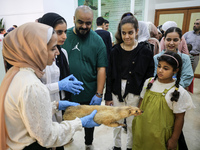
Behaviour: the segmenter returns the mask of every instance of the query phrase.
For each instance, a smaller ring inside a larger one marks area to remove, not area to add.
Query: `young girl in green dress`
[[[140,95],[141,97],[139,104],[139,107],[145,112],[140,116],[136,117],[133,121],[133,150],[145,150],[149,149],[160,150],[178,150],[178,140],[182,130],[184,122],[184,117],[186,110],[190,109],[194,107],[191,97],[187,91],[183,87],[179,85],[181,73],[182,61],[181,57],[177,54],[173,52],[169,51],[160,56],[158,59],[157,75],[154,77],[146,80],[144,84],[143,89]],[[173,75],[177,73],[177,80],[173,79]]]

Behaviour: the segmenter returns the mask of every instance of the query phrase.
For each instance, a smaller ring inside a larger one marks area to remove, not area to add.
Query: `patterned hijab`
[[[28,67],[33,69],[38,78],[41,78],[43,74],[42,70],[43,71],[47,64],[48,55],[47,48],[47,44],[51,38],[54,29],[49,26],[43,24],[37,23],[27,23],[23,25],[14,30],[5,37],[3,41],[3,56],[6,61],[13,66],[6,74],[1,84],[0,89],[0,125],[1,123],[0,130],[0,149],[3,150],[7,149],[6,138],[7,140],[7,133],[4,115],[4,102],[7,91],[10,84],[14,76],[19,72],[19,68],[24,67]]]

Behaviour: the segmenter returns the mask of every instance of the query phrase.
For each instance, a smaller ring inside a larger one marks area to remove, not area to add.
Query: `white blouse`
[[[57,67],[55,60],[51,66],[46,66],[45,71],[44,69],[44,73],[45,73],[41,79],[42,83],[44,83],[48,89],[50,93],[51,102],[55,101],[59,101],[60,100],[59,89],[58,83],[60,76],[60,70],[58,66]],[[62,112],[60,111],[56,112],[52,117],[53,121],[58,122],[60,123],[62,120]],[[61,49],[65,56],[68,62],[68,57],[67,53],[65,49],[61,48]],[[62,90],[61,93],[62,98],[64,98],[64,93]]]
[[[189,109],[195,108],[194,104],[193,103],[192,99],[189,93],[181,86],[179,86],[178,92],[179,90],[180,94],[179,98],[177,102],[173,101],[172,103],[171,98],[172,96],[170,95],[174,92],[175,88],[176,87],[171,88],[174,84],[175,86],[175,81],[170,83],[162,83],[157,80],[159,79],[156,79],[153,84],[151,88],[150,87],[150,91],[161,93],[166,89],[170,89],[165,96],[166,101],[170,109],[173,110],[173,113],[182,113]],[[142,91],[140,94],[140,97],[143,99],[145,94],[147,85],[149,81],[149,79],[147,79],[144,84]]]
[[[47,148],[52,147],[56,147],[64,145],[68,143],[73,136],[75,132],[82,129],[82,125],[81,120],[77,118],[71,121],[62,121],[60,124],[56,122],[52,122],[52,113],[56,111],[55,103],[51,102],[49,92],[47,88],[37,77],[32,69],[28,68],[20,68],[20,71],[16,74],[11,83],[6,94],[4,105],[5,111],[5,120],[9,138],[7,139],[7,143],[9,147],[9,150],[13,149],[18,150],[22,149],[26,146],[31,144],[37,140],[40,145]]]

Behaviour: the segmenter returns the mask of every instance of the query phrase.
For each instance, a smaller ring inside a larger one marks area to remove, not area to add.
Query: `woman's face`
[[[130,23],[125,23],[127,24],[122,25],[121,29],[121,33],[122,39],[125,45],[133,45],[135,42],[135,38],[138,33],[139,32],[135,30],[134,26]]]
[[[170,32],[172,33],[168,33],[165,39],[163,40],[165,40],[165,44],[166,50],[172,51],[176,53],[177,53],[178,45],[180,44],[181,40],[178,33],[176,32]]]
[[[58,40],[57,41],[57,45],[63,45],[65,41],[67,38],[67,27],[66,23],[64,23],[56,25],[56,27],[54,29],[57,34]]]
[[[54,33],[51,38],[51,39],[47,45],[48,56],[48,60],[47,65],[52,65],[53,61],[55,61],[55,57],[59,54],[59,52],[56,45],[57,45],[57,35],[58,34]]]

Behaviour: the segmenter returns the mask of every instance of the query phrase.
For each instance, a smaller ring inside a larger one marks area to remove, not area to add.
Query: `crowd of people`
[[[182,130],[184,122],[184,116],[186,111],[195,107],[191,97],[187,90],[193,80],[195,70],[199,61],[200,45],[200,19],[197,19],[194,24],[193,31],[186,32],[183,36],[181,30],[174,21],[168,21],[157,27],[151,22],[138,21],[136,17],[130,12],[124,13],[119,22],[114,41],[113,34],[109,31],[109,21],[101,17],[96,18],[97,29],[92,30],[93,12],[89,6],[82,5],[76,8],[74,15],[74,27],[67,29],[67,22],[63,17],[56,13],[47,13],[42,16],[35,22],[24,24],[18,27],[14,26],[9,29],[9,33],[3,38],[3,55],[7,72],[0,86],[0,119],[1,125],[0,130],[1,150],[21,149],[26,150],[45,150],[49,149],[60,150],[64,150],[64,145],[73,142],[73,135],[84,127],[85,150],[90,150],[94,149],[93,143],[95,126],[101,126],[92,120],[97,112],[95,109],[90,115],[70,121],[62,120],[63,113],[68,106],[87,105],[101,105],[103,97],[105,101],[105,105],[112,107],[126,106],[136,106],[144,111],[142,115],[135,117],[133,116],[126,118],[127,134],[126,150],[146,150],[150,148],[160,150],[187,150],[187,147]],[[121,136],[122,128],[116,127],[113,130],[113,139],[114,143],[113,150],[122,150]],[[1,29],[0,34],[6,34],[5,30]],[[120,119],[119,124],[125,121]]]

